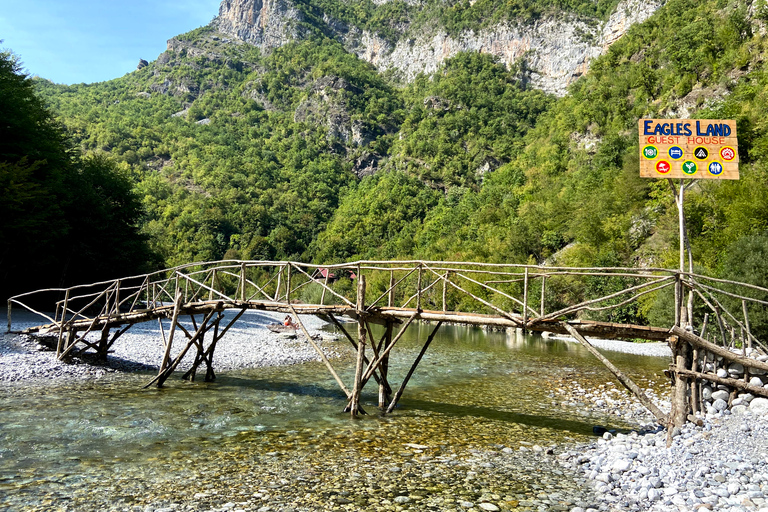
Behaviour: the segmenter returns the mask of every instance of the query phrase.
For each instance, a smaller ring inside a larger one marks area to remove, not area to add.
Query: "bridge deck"
[[[182,316],[199,315],[231,309],[257,310],[289,314],[293,312],[306,315],[346,317],[356,322],[362,315],[374,323],[399,322],[415,316],[417,320],[496,328],[519,328],[523,321],[522,317],[513,315],[514,320],[506,316],[450,311],[418,310],[414,308],[388,307],[372,308],[360,315],[354,307],[338,305],[287,304],[273,301],[228,301],[214,300],[194,302],[182,305],[178,314]],[[654,341],[666,341],[670,335],[669,329],[647,326],[583,320],[570,320],[569,324],[577,327],[579,331],[588,337],[610,339],[638,339]],[[116,328],[159,319],[170,319],[174,311],[174,304],[168,304],[149,309],[140,309],[125,313],[98,316],[91,318],[80,318],[70,322],[70,329],[76,332],[101,330],[105,328]],[[569,335],[561,321],[528,319],[526,329],[533,332],[548,332]],[[58,333],[61,327],[56,322],[23,329],[24,334],[45,334]]]

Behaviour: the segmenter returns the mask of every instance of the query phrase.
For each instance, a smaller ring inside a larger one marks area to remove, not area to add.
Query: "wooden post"
[[[708,325],[709,313],[705,313],[703,321],[701,330],[699,335],[703,338],[705,337],[706,330]]]
[[[395,302],[395,289],[394,291],[395,284],[394,271],[390,270],[390,277],[388,290],[388,307],[393,307]]]
[[[164,354],[157,378],[159,379],[165,371],[169,364],[172,345],[176,329],[180,309],[182,301],[182,294],[178,287],[178,283],[177,281],[176,301],[174,307],[169,335]],[[162,382],[158,381],[158,387],[162,387]]]
[[[670,345],[672,349],[674,361],[675,383],[674,392],[672,402],[672,411],[670,415],[668,429],[667,445],[669,446],[671,442],[672,427],[682,427],[685,422],[688,415],[688,386],[687,377],[684,372],[688,370],[686,363],[688,350],[688,343],[682,340],[677,336],[670,337]]]
[[[246,293],[245,294],[246,284],[246,262],[241,263],[240,287],[240,301],[243,302],[245,301]]]
[[[117,315],[121,314],[120,313],[120,281],[119,279],[116,283],[115,296],[115,306],[114,313]]]
[[[379,366],[380,381],[379,382],[379,408],[383,410],[387,405],[390,400],[390,396],[391,390],[388,384],[388,371],[389,355],[387,354],[382,360]],[[390,319],[386,323],[386,330],[384,340],[384,348],[390,344],[392,339],[393,323]]]
[[[278,271],[278,276],[277,285],[274,297],[273,301],[274,300],[276,303],[279,299],[281,286],[282,277],[284,268],[283,264]]]
[[[366,281],[364,276],[358,274],[357,301],[356,307],[358,316],[358,342],[356,366],[355,379],[352,395],[350,411],[352,418],[357,417],[361,411],[359,403],[363,385],[363,370],[365,354],[365,349],[367,333],[364,316],[365,306],[365,301]]]
[[[742,300],[742,306],[745,322],[746,333],[747,343],[747,347],[751,349],[752,347],[752,339],[751,330],[747,307],[746,300]],[[9,306],[9,313],[10,311],[10,304]],[[9,331],[10,329],[10,322],[9,324]],[[9,323],[10,321],[10,315],[9,317]]]
[[[447,312],[447,281],[449,278],[449,273],[447,270],[444,275],[444,279],[442,282],[442,310],[443,312]]]
[[[210,301],[214,299],[214,291],[216,288],[216,279],[217,273],[215,269],[212,272],[211,282],[211,286],[209,292],[208,300]]]
[[[68,302],[70,294],[70,289],[67,289],[65,293],[65,297],[63,306],[62,317],[60,321],[59,328],[59,334],[57,346],[57,359],[60,357],[64,347],[62,345],[63,340],[63,336],[65,328],[67,315]]]
[[[695,414],[700,411],[699,404],[699,394],[698,383],[695,379],[691,386],[691,397],[690,402],[692,413]],[[699,352],[697,348],[694,348],[691,366],[691,371],[696,372],[698,371],[698,366]],[[746,374],[746,367],[745,369],[745,376]]]
[[[286,301],[289,305],[291,303],[290,296],[291,292],[292,280],[292,265],[289,263],[287,266],[286,289]]]
[[[527,309],[528,301],[528,283],[529,285],[528,267],[525,267],[524,272],[524,292],[523,296],[522,317],[523,326],[522,326],[524,334],[527,330],[527,323],[528,313]]]
[[[324,305],[324,301],[328,284],[329,279],[330,269],[326,268],[326,272],[324,280],[324,285],[322,290],[321,299],[321,305]]]
[[[109,344],[109,334],[110,332],[109,323],[107,322],[104,327],[101,331],[101,337],[99,341],[97,353],[97,359],[103,361],[107,360]]]
[[[724,326],[722,318],[718,309],[715,309],[715,312],[718,323],[719,328],[722,342],[722,346],[727,346],[727,340]]]
[[[423,269],[421,264],[419,264],[418,276],[417,285],[417,311],[422,311],[421,303],[422,289],[422,277]]]
[[[681,299],[682,290],[681,281],[681,277],[680,273],[675,275],[674,298],[675,320],[674,326],[681,326],[681,319],[680,317],[682,300]]]

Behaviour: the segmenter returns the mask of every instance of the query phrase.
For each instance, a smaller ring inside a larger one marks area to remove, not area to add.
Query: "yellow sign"
[[[739,160],[735,120],[639,119],[640,166],[640,177],[656,178],[734,179],[739,179],[738,164]]]

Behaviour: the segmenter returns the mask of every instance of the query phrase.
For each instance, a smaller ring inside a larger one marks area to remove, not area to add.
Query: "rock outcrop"
[[[543,90],[560,95],[564,94],[568,85],[587,71],[591,61],[602,53],[634,24],[646,20],[663,4],[665,0],[623,0],[605,23],[564,14],[547,16],[529,25],[507,22],[477,31],[469,30],[454,36],[439,28],[418,35],[408,34],[407,29],[395,43],[378,35],[324,15],[322,31],[342,41],[347,49],[373,64],[381,71],[392,70],[406,81],[412,80],[418,73],[433,73],[444,60],[464,51],[472,51],[493,54],[509,67],[523,59],[532,85]],[[298,22],[304,21],[302,14],[289,0],[223,0],[214,25],[219,31],[268,51],[301,37],[297,28]]]
[[[284,45],[298,37],[297,22],[304,20],[302,15],[289,0],[223,0],[220,6],[218,17],[213,22],[216,29],[223,33],[267,50],[273,49]]]

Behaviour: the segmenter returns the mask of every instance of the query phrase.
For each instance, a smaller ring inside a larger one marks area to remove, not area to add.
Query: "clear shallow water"
[[[329,499],[326,491],[365,473],[385,482],[392,465],[406,472],[394,480],[406,490],[421,489],[423,495],[453,492],[440,486],[456,475],[409,470],[415,456],[440,460],[471,457],[475,450],[498,450],[504,446],[517,449],[521,443],[550,444],[591,439],[593,425],[626,428],[619,420],[562,405],[550,392],[572,380],[588,388],[613,379],[606,369],[578,344],[443,325],[393,414],[382,418],[376,409],[377,387],[372,379],[364,391],[363,406],[370,414],[354,421],[341,412],[347,402],[322,363],[219,373],[216,383],[187,383],[174,376],[163,389],[140,389],[149,376],[136,374],[45,389],[15,386],[0,387],[0,510],[127,510],[185,502],[188,510],[210,510],[231,502],[245,510],[258,510],[253,503],[283,494],[278,502],[313,509],[316,500]],[[427,324],[413,326],[394,351],[390,366],[390,384],[396,389],[432,328]],[[644,387],[659,380],[667,359],[609,353],[609,358]],[[532,491],[530,474],[505,472],[504,483],[487,484],[478,494],[494,489],[511,504]],[[351,383],[354,363],[351,354],[333,363],[346,383]],[[350,494],[350,507],[361,507],[362,494],[375,495],[378,490]],[[428,447],[415,451],[403,446],[409,443]]]

